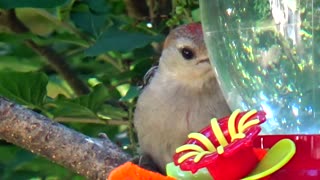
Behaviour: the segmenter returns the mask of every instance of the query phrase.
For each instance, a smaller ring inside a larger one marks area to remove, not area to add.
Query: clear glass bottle
[[[310,0],[240,0],[200,0],[200,5],[206,42],[209,50],[211,61],[216,72],[225,96],[232,110],[239,108],[246,110],[255,108],[264,110],[267,114],[267,122],[262,125],[264,134],[320,134],[320,128],[320,5],[320,1]]]

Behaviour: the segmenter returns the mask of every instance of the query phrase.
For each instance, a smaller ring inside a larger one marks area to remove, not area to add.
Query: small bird
[[[134,125],[136,129],[140,146],[142,153],[151,157],[153,161],[157,164],[161,172],[165,172],[165,167],[167,163],[172,162],[172,157],[175,153],[175,149],[185,142],[189,133],[199,131],[210,123],[211,118],[215,117],[219,118],[230,114],[230,110],[224,98],[210,63],[207,49],[204,42],[202,27],[200,23],[191,23],[193,24],[183,25],[176,28],[171,31],[165,40],[163,50],[160,58],[158,67],[153,69],[147,74],[153,74],[148,83],[144,88],[138,99],[134,115]]]

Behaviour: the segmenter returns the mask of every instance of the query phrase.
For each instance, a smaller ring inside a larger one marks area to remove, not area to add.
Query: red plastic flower
[[[218,120],[214,118],[211,120],[211,124],[198,133],[190,133],[188,137],[189,138],[183,146],[177,148],[176,153],[174,156],[174,164],[181,167],[179,168],[184,171],[191,171],[193,174],[202,168],[207,168],[213,178],[216,180],[227,179],[225,180],[240,179],[246,175],[256,166],[259,161],[254,151],[253,145],[253,141],[261,130],[259,124],[260,124],[266,121],[265,112],[253,110],[246,112],[240,112],[240,110],[236,110],[229,116]]]

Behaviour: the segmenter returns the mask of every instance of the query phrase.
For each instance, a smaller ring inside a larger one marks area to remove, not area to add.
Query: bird
[[[230,110],[221,90],[220,86],[209,60],[208,53],[204,40],[201,23],[189,23],[191,24],[181,25],[170,31],[164,42],[163,47],[158,66],[152,68],[147,74],[148,81],[138,98],[134,114],[134,126],[136,130],[141,153],[149,156],[158,167],[163,174],[167,163],[171,162],[176,149],[186,141],[189,133],[199,131],[210,123],[211,118],[215,117],[219,118],[230,114]]]

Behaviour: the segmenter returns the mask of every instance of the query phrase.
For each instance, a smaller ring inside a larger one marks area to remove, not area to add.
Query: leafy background
[[[138,148],[132,121],[136,98],[139,94],[139,87],[142,83],[143,76],[150,67],[157,63],[161,50],[161,44],[171,28],[177,25],[199,20],[198,2],[194,0],[125,0],[47,0],[43,1],[35,0],[0,0],[0,20],[2,15],[9,12],[14,14],[28,29],[18,32],[13,29],[7,21],[0,21],[0,95],[12,100],[67,126],[90,136],[97,136],[99,132],[104,132],[117,144],[130,153],[135,154]],[[4,141],[0,141],[0,179],[84,179],[84,178],[60,166]],[[37,53],[35,46],[49,48],[53,52],[62,57],[62,61],[52,61],[42,54]],[[70,85],[70,77],[84,83],[77,86]],[[59,67],[65,62],[68,66]],[[69,72],[69,76],[62,75]]]

